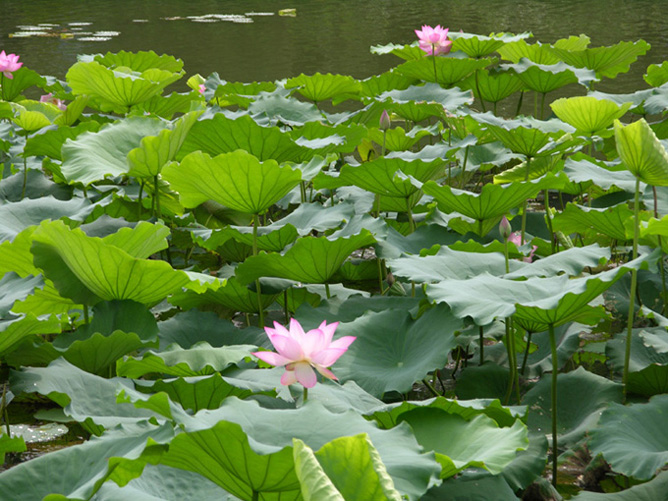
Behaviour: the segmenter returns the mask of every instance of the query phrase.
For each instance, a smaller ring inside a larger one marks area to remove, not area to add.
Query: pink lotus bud
[[[501,235],[504,240],[508,240],[512,232],[512,229],[510,224],[506,216],[504,215],[499,225],[499,231]]]
[[[383,131],[387,131],[391,126],[391,120],[387,110],[384,110],[381,115],[380,120],[379,129]]]

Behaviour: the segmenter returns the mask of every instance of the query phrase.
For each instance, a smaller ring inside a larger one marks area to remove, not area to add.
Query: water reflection
[[[3,2],[3,14],[0,20],[0,48],[20,54],[26,65],[42,73],[63,77],[65,70],[75,62],[77,54],[127,50],[152,50],[182,58],[189,74],[219,72],[222,78],[234,81],[273,80],[317,71],[349,74],[359,78],[383,71],[399,62],[391,56],[374,56],[368,51],[371,45],[415,40],[413,30],[423,24],[441,24],[452,29],[478,33],[531,31],[540,41],[549,42],[570,35],[584,33],[592,37],[592,46],[609,45],[622,40],[646,39],[654,48],[632,68],[632,73],[619,78],[615,85],[616,92],[627,92],[639,87],[647,64],[668,60],[668,44],[664,25],[656,20],[663,18],[662,2],[647,0],[626,1],[616,0],[461,0],[441,1],[371,0],[364,2],[353,0],[282,0],[274,2],[263,0],[194,0],[187,2],[180,0],[120,0],[112,2],[105,0],[59,0],[23,0]],[[8,37],[22,25],[37,26],[41,23],[55,24],[54,30],[72,31],[73,23],[90,23],[84,29],[92,34],[87,41],[81,37]],[[280,9],[297,9],[294,17],[277,15]],[[100,33],[119,33],[96,41],[90,39]],[[274,15],[250,15],[269,12]]]

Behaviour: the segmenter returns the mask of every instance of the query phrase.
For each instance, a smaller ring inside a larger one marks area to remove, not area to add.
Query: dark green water
[[[501,31],[521,32],[531,31],[539,41],[548,42],[570,35],[584,33],[591,37],[593,46],[610,45],[619,41],[643,39],[652,44],[652,50],[632,67],[632,72],[617,79],[610,91],[627,92],[643,86],[642,75],[648,65],[668,60],[668,32],[666,28],[665,2],[658,0],[550,0],[367,0],[245,0],[0,0],[0,49],[20,54],[25,64],[41,73],[62,77],[78,54],[125,50],[152,50],[177,56],[185,61],[187,73],[207,75],[215,71],[228,81],[271,80],[320,71],[347,74],[360,78],[384,71],[401,62],[392,56],[375,56],[369,53],[369,46],[391,42],[406,43],[416,40],[413,30],[424,24],[440,24],[451,29],[484,34]],[[71,32],[75,38],[9,36],[23,30],[20,26],[48,23],[56,25],[47,28],[49,33],[72,30],[72,22],[91,23]],[[242,16],[252,12],[274,14],[270,16],[247,16],[252,22],[196,22],[190,19],[164,20],[168,18],[213,14]],[[106,41],[85,41],[99,32],[113,32]],[[278,10],[296,8],[296,17],[278,16]],[[80,35],[87,30],[91,35]]]

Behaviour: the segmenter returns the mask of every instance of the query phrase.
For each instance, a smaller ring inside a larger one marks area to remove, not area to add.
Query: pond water
[[[592,38],[592,46],[610,45],[623,40],[645,39],[653,49],[632,67],[631,73],[618,78],[613,85],[616,92],[626,92],[639,88],[647,65],[668,60],[668,32],[665,25],[665,3],[660,0],[451,0],[337,0],[115,0],[2,0],[2,15],[0,19],[0,49],[20,54],[26,65],[41,73],[64,77],[65,70],[74,63],[78,54],[126,50],[152,50],[183,58],[187,74],[199,73],[205,76],[215,71],[228,81],[272,80],[320,71],[347,74],[360,78],[384,71],[400,62],[396,57],[371,55],[370,45],[413,42],[415,38],[413,30],[424,24],[440,24],[451,29],[483,34],[502,31],[519,32],[531,31],[538,40],[547,42],[583,32]],[[284,9],[295,9],[290,15],[278,15]],[[41,32],[40,36],[27,36],[36,31]]]

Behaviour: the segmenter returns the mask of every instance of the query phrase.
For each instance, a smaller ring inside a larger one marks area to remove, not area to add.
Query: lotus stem
[[[513,388],[516,386],[518,405],[519,403],[519,384],[515,384],[517,376],[517,372],[515,352],[516,352],[515,346],[514,333],[512,327],[512,322],[511,317],[507,317],[505,321],[506,341],[506,345],[508,357],[509,369],[509,379],[508,386],[504,401],[507,405],[509,403]]]
[[[4,86],[5,80],[4,73],[0,73],[0,93],[2,101],[5,101],[5,90]]]
[[[548,330],[549,334],[551,350],[552,366],[551,391],[551,406],[552,428],[552,484],[556,489],[557,483],[557,460],[558,454],[557,431],[557,378],[558,370],[557,349],[554,328],[554,324],[549,324]]]
[[[255,280],[258,305],[259,319],[259,325],[262,329],[264,326],[264,316],[262,299],[261,294],[261,284],[259,279]],[[253,254],[254,256],[258,255],[258,249],[257,238],[258,227],[260,223],[259,216],[256,212],[253,216]]]
[[[11,431],[10,427],[8,414],[6,401],[6,397],[7,385],[3,384],[2,396],[0,406],[5,421],[6,431],[7,436],[11,439]]]
[[[438,83],[437,71],[436,66],[436,62],[435,48],[433,43],[432,46],[432,51],[433,57],[432,55],[433,61],[433,67],[434,69],[435,83],[439,84]]]
[[[545,119],[544,118],[544,107],[546,95],[548,93],[542,93],[541,104],[541,120]]]
[[[426,379],[428,378],[423,378],[423,380],[422,380],[425,385],[435,397],[438,397],[442,395],[433,387],[433,385]]]
[[[406,197],[407,214],[409,223],[410,234],[414,232],[416,228],[415,223],[412,212],[410,200],[410,197]]]
[[[24,154],[24,160],[23,179],[22,192],[21,199],[25,198],[26,187],[27,183],[27,159]]]
[[[144,184],[143,180],[141,180],[140,183],[140,188],[138,196],[138,206],[137,217],[138,221],[141,220],[142,199]]]
[[[285,319],[286,324],[289,324],[290,318],[289,314],[288,301],[288,289],[283,290],[284,307],[284,311]]]
[[[383,142],[382,146],[381,155],[383,157],[385,156],[386,148],[386,140],[387,130],[384,130],[383,133]]]
[[[661,276],[662,282],[662,295],[663,303],[661,312],[665,316],[666,308],[666,303],[668,299],[668,292],[666,286],[665,268],[664,263],[665,254],[663,251],[662,240],[661,235],[657,235],[659,246],[661,250],[661,256],[659,262],[659,268]],[[654,207],[654,216],[657,220],[659,218],[658,213],[658,206],[657,193],[656,186],[652,186],[653,191]]]
[[[527,209],[527,199],[523,203],[522,209],[521,232],[521,246],[525,243],[526,217]],[[527,182],[529,178],[530,167],[531,161],[531,156],[527,155],[526,167],[525,182]]]
[[[381,259],[377,257],[376,259],[377,263],[378,275],[379,287],[380,295],[384,295],[383,276]]]
[[[479,365],[483,365],[484,361],[484,326],[479,326],[479,344],[480,358]]]
[[[160,218],[161,214],[160,201],[159,182],[159,178],[157,173],[154,177],[155,192],[154,197],[155,195],[156,205],[156,218]]]
[[[635,302],[635,298],[637,286],[637,269],[633,268],[631,272],[631,283],[629,303],[629,309],[627,323],[627,330],[624,365],[623,376],[623,394],[624,402],[626,399],[629,367],[631,351],[632,334],[633,326]],[[640,179],[636,177],[635,193],[634,200],[634,231],[632,259],[636,259],[638,255],[639,225],[639,206],[640,202],[639,197],[640,188],[639,190]]]
[[[523,90],[519,92],[521,93],[520,94],[516,111],[515,116],[519,115],[520,113],[523,102],[524,90]]]
[[[253,489],[252,494],[252,501],[259,501],[259,491]],[[306,387],[305,389],[305,394],[306,392]]]
[[[526,366],[530,349],[531,343],[532,332],[531,331],[527,331],[527,344],[523,358],[523,360],[521,370],[521,374],[524,375],[525,373]]]
[[[465,148],[465,152],[461,175],[461,189],[464,189],[465,182],[465,178],[464,177],[466,169],[468,156],[469,152],[469,147],[468,144]]]
[[[307,401],[308,395],[308,389],[309,388],[305,387],[303,389],[303,400],[302,405]]]
[[[87,325],[90,323],[89,318],[89,314],[87,305],[83,304],[85,305],[82,305],[83,309],[84,321],[85,325]]]
[[[553,230],[551,214],[549,202],[549,192],[546,188],[544,191],[544,202],[546,214],[546,220],[551,237],[551,247],[552,255],[556,253],[555,240],[554,231]]]
[[[330,288],[328,283],[324,283],[325,287],[326,295],[327,299],[330,299],[331,297]]]
[[[476,88],[483,112],[486,112],[486,108],[480,91],[478,74],[480,70],[479,69],[475,71],[474,75]]]

